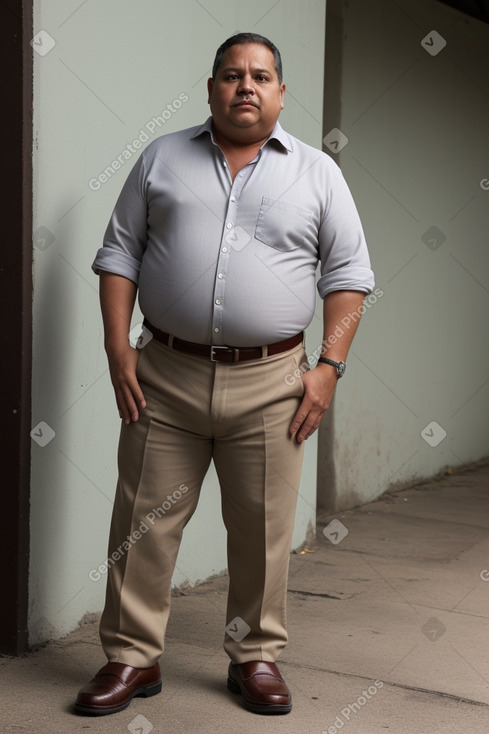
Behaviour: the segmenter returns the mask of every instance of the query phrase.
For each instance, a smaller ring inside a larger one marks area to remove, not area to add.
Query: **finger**
[[[127,424],[132,420],[137,421],[139,417],[138,406],[144,409],[146,406],[145,398],[138,381],[135,375],[130,374],[122,377],[114,382],[114,387],[116,394],[116,398],[121,416]]]
[[[302,425],[307,416],[309,412],[309,408],[305,399],[303,399],[290,425],[289,429],[292,436],[294,436]]]
[[[117,403],[123,419],[126,424],[128,424],[132,421],[137,421],[139,417],[138,409],[132,391],[126,383],[122,385],[119,385],[116,391]]]
[[[125,395],[122,389],[116,388],[115,392],[117,405],[121,419],[123,420],[125,424],[129,424],[131,421],[131,413],[133,413],[135,405],[131,405],[127,400]]]
[[[306,418],[303,422],[298,431],[296,435],[296,439],[298,443],[302,443],[305,439],[306,440],[316,431],[320,424],[325,411],[310,411]]]
[[[142,408],[146,408],[146,402],[142,390],[136,377],[135,376],[129,385],[133,398]]]
[[[125,424],[129,424],[131,422],[130,413],[126,406],[125,402],[122,398],[117,398],[116,394],[116,401],[119,414],[120,418]]]
[[[136,360],[134,364],[131,369],[126,376],[127,385],[131,393],[132,397],[142,408],[146,407],[146,402],[141,388],[138,381],[137,376],[136,370],[139,357],[139,353],[135,349]]]
[[[296,435],[296,440],[299,444],[308,439],[314,433],[317,428],[319,424],[305,424]]]
[[[129,387],[126,387],[125,394],[125,398],[126,404],[130,417],[132,421],[136,421],[139,419],[139,415],[138,406],[135,399],[133,392]]]
[[[314,405],[313,401],[307,391],[303,396],[298,408],[294,416],[290,425],[290,431],[293,436],[303,423],[307,417],[310,412],[314,409]]]

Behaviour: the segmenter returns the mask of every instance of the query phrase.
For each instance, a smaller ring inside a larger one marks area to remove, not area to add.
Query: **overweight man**
[[[292,710],[291,694],[275,662],[287,642],[286,617],[287,576],[304,443],[318,427],[345,370],[347,354],[356,329],[364,297],[374,286],[364,235],[352,197],[337,165],[326,155],[285,132],[278,122],[285,94],[280,55],[273,43],[261,36],[241,33],[227,40],[217,51],[208,89],[211,116],[201,125],[160,137],[146,147],[124,184],[92,268],[100,275],[100,296],[107,356],[121,422],[118,462],[119,475],[111,523],[106,601],[100,624],[100,637],[108,662],[79,693],[75,707],[79,714],[104,715],[126,709],[134,696],[151,696],[161,691],[160,659],[170,607],[171,580],[184,527],[195,510],[204,477],[212,459],[219,479],[227,538],[229,582],[224,647],[230,659],[227,684],[249,711],[277,715]],[[303,332],[314,316],[316,284],[324,303],[324,336],[318,365],[309,370]],[[131,348],[128,336],[137,293],[145,327],[138,349]],[[148,531],[136,533],[144,520]]]

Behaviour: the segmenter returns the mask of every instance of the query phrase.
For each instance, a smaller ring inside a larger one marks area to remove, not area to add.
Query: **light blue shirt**
[[[132,169],[121,192],[92,267],[97,274],[100,269],[124,276],[138,285],[140,310],[154,326],[181,339],[204,344],[251,346],[270,344],[291,337],[306,328],[315,314],[316,265],[321,262],[317,287],[322,298],[334,290],[373,291],[374,281],[363,231],[352,196],[338,166],[329,156],[286,133],[278,123],[254,159],[238,172],[233,182],[224,154],[214,141],[211,117],[204,124],[160,137],[147,146]]]

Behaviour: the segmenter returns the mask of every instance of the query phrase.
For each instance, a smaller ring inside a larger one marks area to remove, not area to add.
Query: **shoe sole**
[[[119,712],[127,708],[130,704],[133,698],[138,697],[149,697],[160,693],[162,689],[162,682],[160,681],[156,683],[136,690],[127,701],[117,706],[111,707],[99,707],[91,706],[75,703],[74,708],[77,714],[91,716],[101,716]]]
[[[238,683],[233,679],[228,677],[227,682],[227,688],[233,693],[243,695],[243,704],[245,708],[251,712],[261,714],[286,714],[290,712],[292,708],[292,703],[280,705],[281,704],[264,704],[260,705],[249,702],[245,699]]]

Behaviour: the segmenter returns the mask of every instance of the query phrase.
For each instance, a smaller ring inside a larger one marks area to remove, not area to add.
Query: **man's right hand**
[[[136,376],[136,369],[140,352],[130,346],[129,339],[130,323],[136,296],[137,288],[136,284],[125,277],[105,271],[100,271],[100,298],[105,334],[104,344],[108,359],[111,378],[114,389],[120,416],[127,425],[132,421],[137,421],[139,417],[139,409],[147,406]]]
[[[146,402],[138,381],[136,375],[136,369],[139,357],[139,352],[128,344],[126,347],[115,350],[108,349],[107,354],[111,379],[114,388],[116,400],[120,416],[126,424],[139,419],[139,409],[146,407]]]

